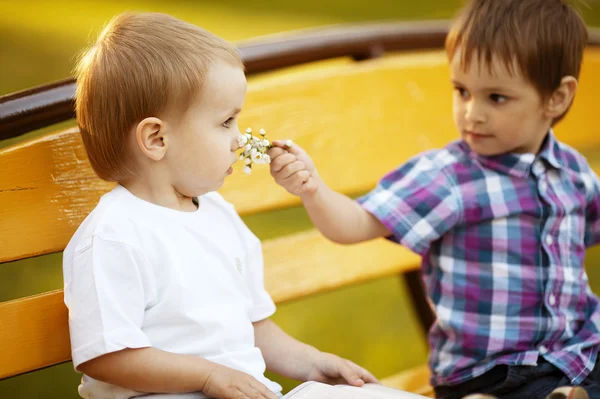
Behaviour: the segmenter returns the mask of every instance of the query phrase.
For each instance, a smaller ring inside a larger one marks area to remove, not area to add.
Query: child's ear
[[[165,124],[161,119],[154,117],[148,117],[139,122],[136,128],[136,142],[144,155],[155,161],[160,161],[165,156],[167,148],[167,142],[165,132]]]
[[[574,98],[578,85],[577,79],[572,76],[567,76],[562,78],[560,85],[551,95],[547,102],[545,111],[547,116],[551,119],[555,119],[561,117],[569,108]]]

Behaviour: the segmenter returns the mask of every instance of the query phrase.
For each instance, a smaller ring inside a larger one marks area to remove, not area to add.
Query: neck
[[[184,211],[189,212],[194,211],[198,208],[194,203],[192,197],[188,197],[182,194],[171,184],[159,183],[165,179],[155,178],[151,180],[148,179],[136,178],[118,182],[130,192],[137,197],[153,204],[180,211]]]

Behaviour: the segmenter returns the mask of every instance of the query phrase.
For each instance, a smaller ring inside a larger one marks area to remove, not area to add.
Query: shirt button
[[[538,347],[538,349],[541,354],[546,354],[548,352],[548,348],[546,346],[542,345]]]
[[[552,245],[553,243],[553,238],[549,233],[547,236],[546,234],[546,238],[545,240],[547,244],[548,245]]]
[[[540,192],[541,191],[546,191],[547,187],[547,183],[545,181],[541,181],[539,185]]]
[[[556,297],[554,295],[550,295],[549,300],[549,302],[550,306],[554,306],[556,303]]]
[[[241,259],[240,261],[240,259],[236,257],[235,259],[237,271],[241,273],[242,269]]]

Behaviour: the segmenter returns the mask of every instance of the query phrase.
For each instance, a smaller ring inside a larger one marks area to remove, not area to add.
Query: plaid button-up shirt
[[[594,367],[600,342],[600,313],[598,297],[591,292],[584,266],[585,248],[600,241],[600,192],[598,179],[583,156],[555,139],[551,130],[538,156],[531,154],[508,154],[491,157],[478,156],[462,141],[454,142],[442,149],[421,154],[385,176],[373,191],[358,200],[362,206],[377,217],[393,234],[390,238],[422,256],[422,271],[427,293],[438,317],[429,333],[432,385],[454,385],[481,375],[496,365],[535,365],[541,356],[564,372],[576,384],[580,383]]]

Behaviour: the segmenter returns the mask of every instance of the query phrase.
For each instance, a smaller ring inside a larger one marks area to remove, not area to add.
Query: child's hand
[[[218,365],[209,376],[202,390],[203,393],[209,397],[219,399],[233,399],[246,398],[269,399],[278,399],[280,398],[276,395],[263,384],[248,374],[222,365]]]
[[[380,383],[373,375],[363,368],[348,360],[344,359],[332,354],[321,352],[315,362],[307,377],[307,381],[316,381],[331,384],[346,384],[359,387],[367,383]]]
[[[279,184],[292,194],[302,197],[316,193],[318,186],[316,169],[312,160],[304,150],[294,143],[289,146],[290,141],[277,140],[272,142],[273,147],[268,152],[271,159],[270,167],[271,173],[277,183]]]

